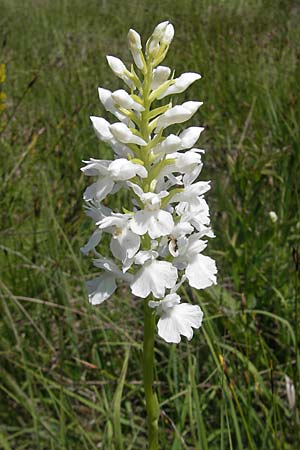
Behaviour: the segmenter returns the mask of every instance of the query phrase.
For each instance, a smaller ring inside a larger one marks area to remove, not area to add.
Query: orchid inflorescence
[[[199,306],[181,302],[177,291],[185,280],[192,288],[203,289],[215,284],[217,269],[213,259],[203,254],[207,244],[205,237],[214,237],[210,224],[209,209],[203,195],[210,189],[210,181],[196,181],[202,169],[202,150],[194,147],[204,128],[192,126],[177,134],[164,135],[164,131],[171,125],[185,122],[195,114],[202,103],[195,101],[187,101],[180,105],[173,106],[171,102],[158,106],[157,101],[183,92],[201,76],[196,73],[185,73],[176,78],[170,68],[160,65],[164,59],[174,35],[174,27],[167,21],[157,25],[147,42],[143,53],[140,35],[132,29],[128,34],[128,43],[135,65],[129,71],[121,60],[112,56],[107,56],[108,63],[114,74],[125,82],[129,91],[121,89],[114,92],[99,87],[100,101],[106,110],[114,115],[118,121],[112,125],[104,118],[92,116],[91,120],[97,137],[113,149],[115,160],[90,159],[82,169],[83,174],[97,178],[85,191],[83,196],[86,203],[86,214],[93,219],[96,229],[87,243],[81,250],[85,255],[92,251],[95,256],[93,264],[102,271],[97,278],[87,282],[89,300],[92,305],[100,304],[109,298],[117,288],[117,280],[128,282],[133,295],[147,300],[149,307],[155,309],[160,317],[158,324],[158,333],[166,342],[179,343],[183,334],[189,341],[193,335],[193,329],[201,326],[203,314]],[[121,189],[129,190],[130,207],[121,211],[113,211],[102,203],[108,195],[113,195]],[[96,249],[104,233],[110,234],[110,251],[115,260],[100,255]]]

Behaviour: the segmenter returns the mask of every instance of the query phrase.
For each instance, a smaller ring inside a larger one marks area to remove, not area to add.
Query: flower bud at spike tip
[[[165,32],[162,38],[162,43],[166,45],[170,45],[171,42],[174,36],[174,28],[172,24],[169,24],[166,28]]]
[[[143,69],[144,65],[142,55],[142,51],[141,53],[142,47],[140,35],[135,31],[136,30],[130,29],[128,33],[128,40],[129,48],[132,54],[134,61],[136,65],[140,70]]]

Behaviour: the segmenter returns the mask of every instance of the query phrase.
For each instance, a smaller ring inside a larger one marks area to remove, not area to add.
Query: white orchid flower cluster
[[[120,89],[112,93],[109,89],[99,88],[100,101],[106,110],[114,115],[118,121],[112,124],[102,117],[90,117],[97,137],[113,149],[115,160],[90,159],[82,169],[84,174],[96,179],[85,191],[86,213],[93,219],[96,229],[87,243],[81,250],[85,254],[93,252],[95,256],[93,264],[102,271],[97,278],[87,282],[89,301],[94,305],[100,304],[109,298],[117,288],[117,279],[129,284],[132,294],[147,301],[150,308],[155,308],[160,317],[158,324],[158,333],[166,342],[179,343],[182,335],[190,340],[193,335],[193,329],[201,326],[203,314],[199,306],[181,302],[180,296],[176,292],[185,279],[192,288],[203,289],[215,284],[217,270],[214,260],[203,254],[207,244],[206,237],[214,237],[210,226],[209,209],[203,195],[210,189],[210,181],[196,181],[202,169],[201,155],[204,151],[194,147],[202,131],[202,127],[189,127],[177,134],[164,135],[165,130],[171,125],[185,122],[195,114],[202,103],[195,101],[187,101],[180,105],[173,106],[172,101],[160,106],[157,101],[184,91],[201,76],[196,73],[185,73],[176,78],[170,68],[160,65],[166,55],[174,34],[174,27],[168,21],[158,24],[147,42],[143,53],[140,35],[132,29],[128,34],[128,43],[136,68],[127,69],[121,60],[112,56],[107,56],[108,63],[114,74],[123,80],[130,92]],[[112,195],[121,189],[130,191],[131,207],[118,212],[111,210],[102,203],[108,195]],[[105,232],[110,235],[110,251],[115,260],[100,255],[96,250]],[[157,300],[147,300],[151,294]]]

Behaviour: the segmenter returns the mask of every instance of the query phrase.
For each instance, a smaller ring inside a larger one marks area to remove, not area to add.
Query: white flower
[[[110,123],[106,120],[104,118],[93,116],[90,117],[91,120],[96,134],[99,139],[104,142],[110,142],[113,137],[112,133],[110,131],[109,126],[110,128]]]
[[[171,69],[169,67],[163,66],[158,66],[157,68],[153,70],[153,76],[151,85],[151,89],[154,90],[158,88],[166,81],[167,81],[171,73]]]
[[[181,221],[183,222],[178,222],[174,227],[169,237],[169,241],[168,248],[171,255],[175,257],[179,255],[177,241],[184,236],[191,234],[194,230],[192,225],[188,222],[185,222]]]
[[[201,181],[185,186],[184,190],[178,193],[173,196],[171,202],[187,202],[191,209],[197,210],[199,208],[201,201],[201,196],[210,189],[210,182],[202,181]]]
[[[162,300],[158,302],[156,301],[149,301],[148,305],[152,308],[157,308],[157,312],[161,316],[157,324],[159,336],[169,343],[179,343],[181,340],[181,335],[185,336],[188,340],[191,340],[193,336],[193,328],[198,329],[202,325],[203,313],[199,306],[186,303],[180,303],[180,296],[174,293],[168,295]]]
[[[176,151],[183,150],[190,148],[196,143],[200,135],[204,128],[200,127],[190,127],[185,130],[178,136],[171,134],[161,143],[153,148],[153,153],[163,155],[176,152]]]
[[[126,183],[132,187],[141,200],[144,205],[144,209],[136,212],[130,223],[130,226],[133,232],[139,235],[143,235],[148,232],[149,236],[153,239],[169,234],[174,225],[172,215],[168,212],[160,209],[161,203],[161,199],[169,195],[167,191],[162,191],[158,194],[150,192],[144,193],[140,187],[130,182]]]
[[[136,30],[130,29],[127,36],[128,40],[129,48],[132,54],[134,61],[136,65],[139,69],[142,69],[144,65],[141,50],[142,48],[140,35],[135,31]]]
[[[138,253],[135,258],[136,264],[144,265],[136,274],[130,286],[133,294],[141,298],[145,298],[152,293],[155,298],[162,298],[165,294],[165,289],[170,289],[174,287],[176,283],[178,275],[177,270],[170,262],[165,261],[161,261],[154,259],[159,255],[154,251],[144,251]]]
[[[200,233],[195,233],[187,238],[185,237],[178,239],[177,243],[178,249],[178,255],[174,260],[174,264],[180,269],[185,269],[185,274],[191,286],[198,289],[204,289],[216,283],[216,276],[217,270],[215,261],[211,258],[200,253],[206,248],[206,242],[198,238],[203,235]]]
[[[182,185],[183,184],[186,186],[191,185],[196,179],[200,173],[203,165],[202,163],[201,156],[202,151],[198,149],[192,149],[184,153],[175,152],[167,155],[166,160],[170,160],[170,163],[165,166],[161,171],[159,175],[159,180],[163,177],[167,176],[174,186],[174,184]],[[172,174],[177,172],[182,173],[184,176],[176,177]],[[161,186],[161,183],[158,185]]]
[[[133,99],[125,90],[121,89],[112,93],[112,98],[116,104],[117,104],[121,107],[129,110],[133,109],[133,110],[141,112],[145,110],[145,109],[141,104],[134,100]]]
[[[123,62],[120,59],[113,56],[106,56],[107,60],[110,67],[114,74],[123,80],[130,88],[134,88],[135,86],[133,82],[129,77],[130,73],[127,69]]]
[[[100,230],[106,230],[110,232],[113,236],[110,242],[110,248],[113,255],[115,257],[123,262],[127,261],[133,257],[139,249],[140,245],[140,236],[132,232],[129,226],[129,221],[131,218],[131,214],[125,214],[113,213],[112,215],[103,219],[98,223]]]
[[[209,225],[210,221],[209,210],[208,204],[201,195],[197,200],[197,205],[195,206],[187,202],[182,202],[178,203],[175,209],[177,214],[181,216],[181,221],[186,221],[190,223],[199,231],[203,230],[203,226]],[[207,236],[214,237],[211,234]]]
[[[97,305],[102,303],[111,296],[116,289],[117,285],[116,283],[116,279],[121,279],[125,281],[130,282],[133,277],[129,274],[124,274],[113,262],[106,258],[100,258],[93,261],[94,265],[104,270],[106,272],[101,275],[95,279],[87,281],[86,284],[88,293],[89,301],[92,305]]]
[[[175,79],[175,83],[168,87],[166,91],[165,91],[156,98],[161,99],[162,99],[167,96],[172,94],[176,94],[184,92],[189,86],[197,80],[201,78],[201,75],[196,73],[183,73],[179,78]]]
[[[158,248],[159,255],[166,258],[170,253],[173,257],[177,257],[179,255],[178,248],[178,240],[183,237],[192,233],[194,230],[193,226],[189,222],[180,221],[174,225],[174,227],[168,236],[165,236],[161,238]]]
[[[131,143],[143,146],[147,145],[145,141],[140,137],[136,135],[123,123],[119,122],[120,123],[115,123],[109,126],[109,129],[113,136],[122,143]]]
[[[112,161],[99,160],[91,159],[90,161],[86,161],[87,166],[80,169],[87,175],[92,176],[99,175],[99,180],[88,187],[85,191],[83,196],[86,201],[96,200],[101,201],[109,194],[113,191],[114,186],[116,182],[128,180],[138,175],[143,178],[147,176],[147,172],[145,168],[139,164],[134,163],[123,158]]]
[[[112,92],[110,90],[103,88],[99,87],[98,90],[99,98],[105,109],[110,112],[121,121],[128,125],[133,125],[133,124],[128,118],[117,109],[116,104],[112,96]]]
[[[202,102],[188,101],[181,105],[177,105],[167,111],[160,116],[157,121],[156,131],[160,131],[162,128],[164,129],[173,124],[177,123],[181,123],[186,121],[190,119],[196,112],[203,103]]]
[[[110,130],[110,123],[106,120],[100,117],[91,116],[90,118],[92,122],[96,135],[100,140],[109,144],[113,149],[117,155],[124,157],[133,156],[133,152],[129,148],[129,147],[116,140]],[[130,125],[131,121],[130,123],[127,118],[123,120]],[[122,120],[121,118],[118,120]]]

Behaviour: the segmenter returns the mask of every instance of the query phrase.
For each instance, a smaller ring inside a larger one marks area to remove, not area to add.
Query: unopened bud
[[[171,42],[174,36],[174,28],[172,24],[169,24],[166,28],[165,32],[161,40],[162,43],[166,45],[170,45]]]
[[[129,48],[132,54],[135,63],[138,68],[141,69],[143,68],[144,64],[142,56],[142,50],[141,52],[142,47],[140,35],[134,30],[130,29],[128,33],[128,40]]]

